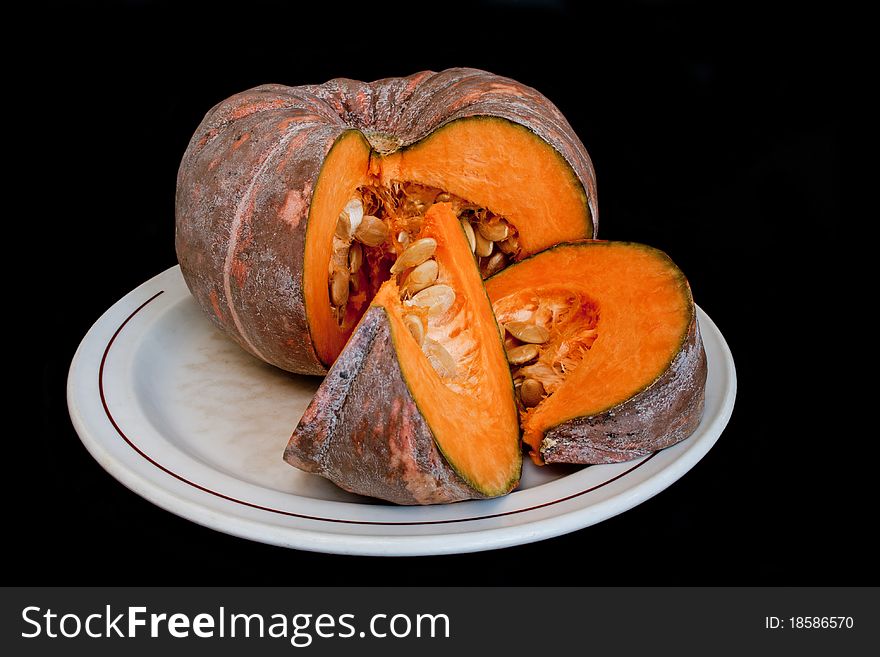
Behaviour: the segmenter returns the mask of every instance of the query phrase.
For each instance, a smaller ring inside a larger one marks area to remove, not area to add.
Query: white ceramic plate
[[[587,467],[536,467],[526,462],[520,489],[502,498],[429,507],[399,507],[348,494],[321,477],[300,472],[282,461],[282,452],[293,429],[318,386],[320,378],[288,375],[251,357],[216,331],[192,300],[177,266],[147,281],[111,307],[88,332],[73,359],[68,380],[68,404],[73,423],[87,449],[102,466],[128,488],[161,507],[203,525],[249,539],[306,550],[362,555],[420,555],[477,551],[536,541],[580,529],[622,512],[657,494],[688,471],[714,444],[731,416],[736,388],[734,362],[722,335],[701,309],[698,316],[708,357],[706,409],[698,430],[686,441],[634,462]]]

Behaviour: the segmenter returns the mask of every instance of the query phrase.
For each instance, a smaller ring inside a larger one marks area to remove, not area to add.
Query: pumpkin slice
[[[586,241],[559,245],[508,268],[487,280],[486,287],[498,322],[505,330],[505,343],[520,404],[523,439],[536,463],[606,463],[630,460],[671,445],[689,436],[698,427],[704,404],[706,360],[688,280],[665,253],[636,243]]]
[[[373,297],[353,334],[310,403],[285,450],[285,460],[297,467],[326,477],[344,489],[401,504],[429,504],[502,495],[516,487],[521,469],[518,415],[503,345],[472,249],[473,240],[452,201],[432,202],[404,243],[397,243],[397,256],[388,268],[389,277]],[[369,261],[362,266],[378,267],[382,261]],[[373,284],[372,274],[363,284]]]
[[[196,300],[214,323],[250,353],[278,367],[298,373],[323,374],[334,361],[402,248],[419,234],[424,214],[433,202],[446,201],[471,226],[485,276],[557,242],[596,236],[597,206],[593,168],[585,149],[558,109],[537,91],[512,80],[473,69],[452,69],[366,83],[344,79],[300,87],[264,85],[234,96],[212,108],[194,134],[179,168],[176,203],[176,248],[183,275]]]

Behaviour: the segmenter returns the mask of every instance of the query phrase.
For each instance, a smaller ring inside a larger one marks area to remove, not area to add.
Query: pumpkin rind
[[[220,103],[206,115],[189,144],[178,173],[176,204],[176,246],[181,268],[190,291],[214,323],[253,355],[281,368],[298,373],[323,374],[327,368],[315,351],[305,299],[303,275],[310,205],[326,157],[339,138],[353,130],[362,132],[378,149],[384,142],[390,150],[407,147],[444,125],[457,120],[483,116],[503,118],[528,129],[556,149],[582,184],[593,221],[587,232],[595,236],[598,214],[593,167],[583,145],[557,108],[538,92],[515,81],[474,69],[451,69],[438,73],[426,72],[368,83],[345,79],[298,87],[264,85],[236,95]]]
[[[338,137],[350,129],[326,110],[320,121],[308,120],[302,101],[290,96],[288,88],[270,84],[232,97],[209,112],[191,141],[179,169],[176,205],[176,249],[181,269],[190,291],[214,323],[254,356],[284,369],[313,375],[326,372],[313,350],[303,300],[303,261],[305,253],[306,224],[310,198],[324,159]]]

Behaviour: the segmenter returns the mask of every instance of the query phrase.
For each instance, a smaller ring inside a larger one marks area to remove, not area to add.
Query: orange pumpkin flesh
[[[514,321],[533,322],[549,329],[550,339],[542,345],[537,360],[513,369],[516,383],[532,378],[541,382],[547,395],[534,407],[522,409],[523,438],[536,462],[602,462],[628,460],[685,438],[696,428],[702,410],[706,368],[690,289],[684,275],[664,253],[650,247],[629,243],[597,241],[558,245],[505,270],[488,280],[486,285],[499,325]]]
[[[592,235],[593,227],[589,206],[583,187],[559,153],[530,131],[504,118],[476,117],[452,122],[409,147],[384,154],[374,149],[361,132],[353,131],[340,136],[326,158],[315,187],[309,216],[304,269],[305,306],[311,325],[311,336],[320,361],[328,365],[334,361],[369,301],[368,294],[352,295],[341,324],[333,311],[327,291],[327,276],[335,224],[346,202],[366,186],[383,187],[410,182],[445,192],[504,217],[518,232],[519,250],[514,260],[525,257],[561,241],[577,239]],[[385,250],[390,253],[399,248],[390,240]],[[392,239],[397,233],[396,226],[389,234]],[[381,281],[372,281],[372,289],[376,288]]]
[[[468,498],[492,497],[509,492],[518,482],[521,465],[518,420],[512,383],[499,332],[465,233],[450,202],[430,205],[414,238],[434,238],[438,244],[433,255],[440,267],[436,284],[452,287],[456,299],[445,312],[432,314],[424,307],[412,305],[405,286],[410,269],[402,271],[383,284],[298,425],[284,455],[290,464],[325,476],[347,490],[379,497],[401,504],[448,502]],[[403,319],[407,316],[421,319],[426,332],[426,342],[433,340],[452,358],[455,372],[440,371],[434,368]],[[346,413],[345,422],[334,425],[330,416]]]
[[[520,244],[524,255],[533,254],[557,243],[593,236],[593,225],[584,188],[560,154],[528,129],[504,119],[488,117],[476,117],[450,123],[414,145],[377,159],[382,183],[387,184],[392,180],[411,180],[442,189],[501,215],[519,229]]]
[[[328,366],[334,361],[358,320],[365,304],[350,303],[351,311],[341,329],[335,316],[331,311],[331,304],[327,292],[327,271],[331,256],[332,238],[339,214],[356,189],[367,182],[370,153],[370,145],[359,131],[349,131],[339,138],[325,160],[311,200],[306,238],[305,259],[303,269],[305,310],[310,323],[310,332],[319,360]]]

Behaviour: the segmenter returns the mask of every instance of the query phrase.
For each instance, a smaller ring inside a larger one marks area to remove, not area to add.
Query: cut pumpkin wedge
[[[428,504],[497,496],[509,492],[519,481],[521,462],[517,408],[500,332],[494,318],[471,247],[470,238],[450,203],[434,203],[424,216],[420,229],[389,269],[392,276],[379,289],[294,432],[285,452],[285,459],[296,467],[325,476],[346,490],[403,504]]]
[[[646,245],[623,242],[586,241],[557,245],[508,268],[489,279],[485,284],[499,324],[505,328],[505,340],[520,405],[523,439],[536,463],[605,463],[629,460],[671,445],[689,436],[699,423],[704,403],[706,360],[690,288],[684,275],[665,253]]]

